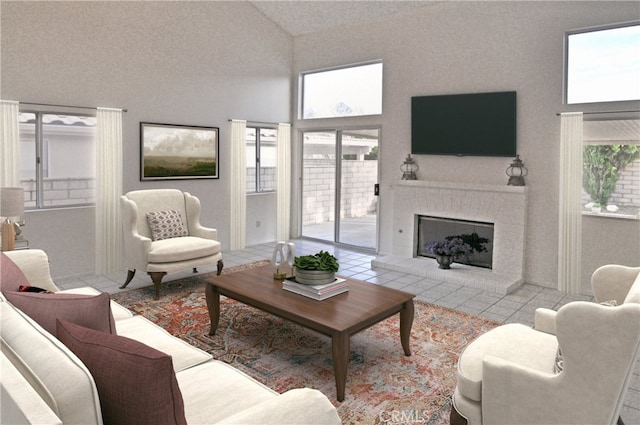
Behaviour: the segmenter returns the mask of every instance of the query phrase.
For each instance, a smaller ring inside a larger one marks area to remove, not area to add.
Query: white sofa
[[[139,341],[172,357],[173,367],[184,404],[184,415],[188,424],[341,424],[335,408],[323,394],[316,390],[305,388],[292,390],[279,394],[227,364],[213,359],[210,355],[171,335],[142,316],[135,315],[111,300],[111,306],[117,334]],[[103,420],[97,387],[89,370],[65,345],[31,318],[12,305],[6,297],[0,297],[0,339],[2,351],[0,358],[1,373],[0,378],[0,424],[102,424]],[[39,250],[25,250],[4,253],[22,270],[30,285],[60,293],[99,294],[93,287],[60,291],[50,278],[47,254]]]

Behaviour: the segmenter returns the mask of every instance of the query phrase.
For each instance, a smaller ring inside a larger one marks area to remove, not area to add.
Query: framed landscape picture
[[[196,179],[219,179],[218,155],[219,143],[219,128],[213,127],[191,126],[140,122],[141,157],[141,180]]]

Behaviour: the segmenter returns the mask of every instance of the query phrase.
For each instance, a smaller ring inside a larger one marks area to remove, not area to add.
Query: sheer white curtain
[[[276,240],[281,241],[285,241],[289,239],[290,235],[290,225],[291,173],[291,125],[287,123],[279,123],[277,130],[277,207]]]
[[[0,138],[0,187],[21,187],[20,181],[19,140],[19,123],[18,119],[19,109],[19,102],[15,101],[0,100]]]
[[[581,112],[561,114],[560,190],[559,236],[558,245],[558,290],[573,294],[579,294],[581,290],[581,281],[582,218],[581,205],[582,183],[583,143],[583,116]]]
[[[231,182],[230,189],[230,209],[231,213],[230,228],[230,250],[243,249],[246,245],[246,159],[245,155],[246,145],[246,121],[242,120],[231,120],[231,147],[230,178]]]
[[[123,190],[122,177],[123,172],[122,143],[122,109],[97,108],[96,149],[96,214],[95,237],[95,267],[97,275],[120,272],[122,267],[122,227],[119,200]]]

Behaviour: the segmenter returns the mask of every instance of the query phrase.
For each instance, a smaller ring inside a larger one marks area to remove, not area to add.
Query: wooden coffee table
[[[211,322],[210,335],[214,335],[218,326],[220,313],[220,294],[331,337],[334,371],[338,401],[343,402],[345,395],[346,376],[350,355],[350,336],[355,334],[397,313],[400,313],[400,339],[405,355],[410,356],[409,338],[414,316],[413,294],[408,293],[348,278],[349,291],[322,301],[318,301],[282,289],[282,281],[273,279],[273,267],[268,265],[230,274],[213,277],[207,280],[206,299]]]

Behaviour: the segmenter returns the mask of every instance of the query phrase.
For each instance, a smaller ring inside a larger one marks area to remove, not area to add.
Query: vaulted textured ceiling
[[[294,1],[250,1],[255,7],[281,27],[285,31],[293,36],[298,36],[355,23],[373,22],[395,14],[406,13],[416,8],[430,6],[441,2],[440,1],[420,0],[354,1],[315,1],[298,0]]]
[[[342,1],[327,0],[323,1],[305,0],[261,1],[255,0],[249,2],[285,31],[294,37],[357,23],[375,22],[390,16],[405,13],[409,13],[417,8],[433,6],[445,1],[429,0],[362,0]],[[585,121],[584,135],[586,140],[605,143],[637,143],[640,136],[640,120],[619,120],[599,121]]]

